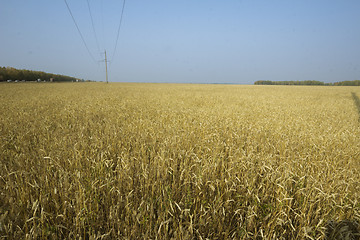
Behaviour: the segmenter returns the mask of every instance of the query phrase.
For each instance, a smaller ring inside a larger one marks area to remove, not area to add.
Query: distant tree
[[[347,81],[335,82],[334,85],[337,86],[360,86],[360,80],[354,80],[352,81]]]
[[[46,80],[50,80],[50,78],[52,78],[56,81],[58,82],[65,81],[71,82],[76,80],[76,78],[68,76],[49,73],[44,72],[40,71],[25,70],[21,70],[10,67],[0,67],[0,81],[5,81],[9,79],[13,80],[17,80],[36,81],[37,79]]]
[[[260,80],[258,81],[257,81],[253,84],[258,85],[273,85],[273,82],[268,80]]]
[[[311,80],[299,81],[274,81],[264,80],[260,80],[253,83],[256,85],[325,85],[325,83],[320,81]]]

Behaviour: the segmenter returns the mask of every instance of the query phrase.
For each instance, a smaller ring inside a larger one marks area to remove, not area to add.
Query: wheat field
[[[357,223],[360,219],[360,88],[356,87],[261,86],[225,85],[114,83],[23,83],[19,84],[0,84],[0,239],[325,239],[329,222],[346,221]]]

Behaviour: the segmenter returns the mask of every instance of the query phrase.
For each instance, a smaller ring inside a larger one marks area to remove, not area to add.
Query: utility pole
[[[108,83],[108,77],[107,64],[107,60],[106,49],[105,52],[105,59],[106,73],[106,83]]]

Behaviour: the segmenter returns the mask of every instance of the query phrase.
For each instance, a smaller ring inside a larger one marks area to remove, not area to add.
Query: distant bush
[[[256,85],[325,85],[325,83],[320,81],[311,80],[299,81],[276,81],[264,80],[260,80],[253,83]]]
[[[346,81],[338,82],[334,83],[334,86],[360,86],[360,80],[354,80],[352,81]]]
[[[255,82],[254,85],[310,85],[329,86],[360,86],[360,80],[346,81],[337,82],[333,83],[326,83],[319,81],[314,80],[294,81],[277,81],[263,80],[259,80]]]

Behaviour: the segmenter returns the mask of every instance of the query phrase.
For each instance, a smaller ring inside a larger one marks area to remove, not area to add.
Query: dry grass
[[[354,95],[360,96],[360,89],[356,87],[313,87],[147,84],[105,84],[101,83],[75,84],[0,84],[0,234],[3,239],[219,239],[320,239],[324,237],[328,221],[360,221],[360,122]]]

